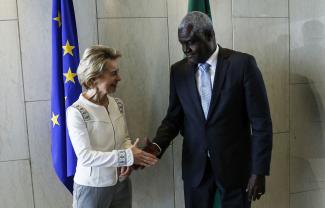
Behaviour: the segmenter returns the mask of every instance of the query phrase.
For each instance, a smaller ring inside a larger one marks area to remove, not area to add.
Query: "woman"
[[[130,167],[134,164],[148,167],[153,165],[157,162],[157,158],[153,155],[145,152],[137,147],[139,139],[132,145],[128,133],[125,117],[124,105],[120,99],[111,97],[109,94],[115,92],[118,83],[121,79],[119,72],[117,60],[121,55],[116,49],[100,46],[94,46],[86,49],[77,71],[79,81],[86,89],[75,103],[67,109],[67,124],[70,138],[77,157],[77,166],[74,179],[73,208],[127,208],[131,207],[131,192],[130,182],[127,177],[132,172]]]

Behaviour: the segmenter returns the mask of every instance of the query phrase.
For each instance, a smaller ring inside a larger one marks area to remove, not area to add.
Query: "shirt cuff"
[[[134,159],[133,154],[131,148],[127,148],[129,149],[122,150],[118,150],[118,167],[127,166],[132,166],[134,162]]]
[[[162,150],[158,144],[156,143],[151,143],[157,146],[159,150],[159,154],[160,152],[161,154]]]

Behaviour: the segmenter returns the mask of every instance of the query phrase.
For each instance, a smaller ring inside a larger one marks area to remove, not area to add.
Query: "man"
[[[212,208],[216,191],[220,192],[222,208],[249,208],[252,200],[259,199],[265,192],[265,176],[269,175],[272,145],[272,124],[266,91],[262,76],[253,56],[224,48],[216,44],[215,35],[211,21],[208,16],[200,12],[191,12],[186,15],[179,26],[178,37],[186,58],[172,65],[170,75],[170,88],[169,107],[166,116],[162,122],[152,143],[149,141],[145,149],[161,157],[171,142],[180,132],[183,137],[182,174],[184,182],[185,208]]]

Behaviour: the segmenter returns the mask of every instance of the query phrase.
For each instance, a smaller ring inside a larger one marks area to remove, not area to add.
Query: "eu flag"
[[[76,76],[76,72],[79,62],[79,51],[77,33],[74,11],[72,0],[53,0],[52,3],[52,77],[51,100],[51,119],[52,123],[51,127],[52,157],[53,165],[57,176],[72,194],[73,188],[73,177],[75,173],[76,163],[77,160],[70,140],[66,125],[66,109],[77,100],[81,92],[81,87]]]

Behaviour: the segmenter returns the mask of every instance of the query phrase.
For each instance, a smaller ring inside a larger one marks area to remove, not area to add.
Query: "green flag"
[[[209,0],[189,0],[188,5],[188,10],[189,12],[194,11],[198,11],[202,12],[206,14],[212,19],[211,16],[211,12],[210,7]],[[217,191],[215,196],[213,208],[220,208],[221,206],[221,198],[220,193],[221,192]]]
[[[189,12],[194,11],[198,11],[202,12],[206,14],[211,18],[211,14],[209,0],[189,0],[188,5],[188,10]]]

